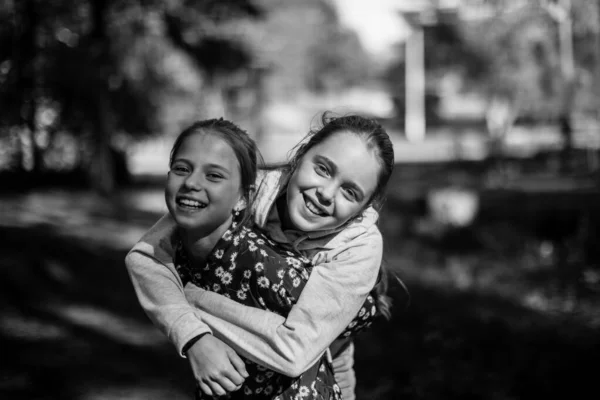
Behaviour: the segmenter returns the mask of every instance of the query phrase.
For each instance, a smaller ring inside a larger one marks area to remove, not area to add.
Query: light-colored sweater
[[[382,258],[382,237],[376,225],[378,215],[374,209],[367,209],[361,218],[337,231],[309,233],[282,232],[274,203],[287,178],[281,169],[260,174],[257,183],[258,190],[253,209],[256,223],[265,229],[274,240],[287,242],[312,260],[314,266],[310,278],[296,304],[286,318],[264,310],[245,306],[215,293],[204,291],[193,285],[187,285],[185,291],[173,264],[172,236],[175,230],[175,223],[169,215],[163,216],[142,238],[126,256],[126,265],[141,305],[152,321],[164,332],[180,351],[189,340],[201,333],[210,332],[222,339],[241,355],[280,373],[290,376],[298,376],[315,362],[351,321],[358,312],[376,282]]]

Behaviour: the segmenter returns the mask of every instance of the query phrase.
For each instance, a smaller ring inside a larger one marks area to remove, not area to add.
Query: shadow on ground
[[[0,399],[192,399],[193,383],[187,363],[151,324],[138,305],[123,263],[126,252],[132,242],[115,246],[113,241],[99,240],[97,236],[82,234],[99,222],[83,220],[91,225],[73,225],[81,234],[67,234],[60,226],[50,223],[0,225],[0,234],[3,239],[0,261]],[[550,317],[498,298],[479,293],[469,293],[407,281],[412,297],[409,308],[402,307],[406,300],[398,286],[393,292],[397,304],[391,322],[379,321],[372,329],[357,338],[356,363],[359,399],[485,399],[578,398],[596,391],[596,364],[600,355],[600,332],[572,319]],[[149,226],[158,218],[158,214],[134,214],[135,223]],[[126,212],[116,213],[96,213],[98,218],[123,221]]]
[[[52,225],[39,224],[23,228],[0,227],[0,234],[3,238],[0,267],[0,341],[2,349],[0,360],[0,399],[192,399],[193,382],[185,360],[177,356],[174,349],[152,325],[138,305],[123,263],[127,249],[117,249],[85,239],[62,236]],[[156,219],[154,214],[148,226]]]
[[[411,305],[406,309],[397,308],[391,321],[377,323],[372,330],[357,338],[356,369],[359,382],[359,399],[489,399],[584,398],[585,393],[593,393],[596,389],[596,366],[600,350],[599,332],[566,318],[558,319],[545,316],[498,298],[429,288],[408,282],[412,297]],[[402,304],[405,300],[404,296],[396,295],[396,303]]]

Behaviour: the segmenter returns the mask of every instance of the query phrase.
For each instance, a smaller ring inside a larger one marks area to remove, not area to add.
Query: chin
[[[295,219],[291,219],[293,224],[296,229],[301,231],[306,232],[320,231],[328,229],[327,227],[322,225],[314,222],[308,221],[302,218],[297,218]]]
[[[295,215],[291,212],[289,216],[290,217],[290,221],[293,227],[293,229],[303,231],[310,231],[314,229],[314,224],[312,224],[308,221],[303,218],[299,215]]]

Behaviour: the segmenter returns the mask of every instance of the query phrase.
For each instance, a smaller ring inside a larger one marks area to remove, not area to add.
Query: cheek
[[[345,222],[350,219],[358,213],[359,213],[363,206],[355,203],[350,202],[345,199],[341,199],[338,203],[336,210],[337,217]]]
[[[310,183],[313,179],[314,174],[312,168],[306,164],[302,164],[294,174],[291,179],[290,183],[300,187]]]
[[[167,197],[175,193],[176,191],[175,184],[173,180],[174,179],[169,178],[165,186],[165,194]]]

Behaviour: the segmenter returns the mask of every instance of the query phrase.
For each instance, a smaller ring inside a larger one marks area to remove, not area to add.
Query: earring
[[[245,209],[247,205],[245,199],[241,198],[236,204],[234,208],[234,211],[239,213],[241,211]]]

